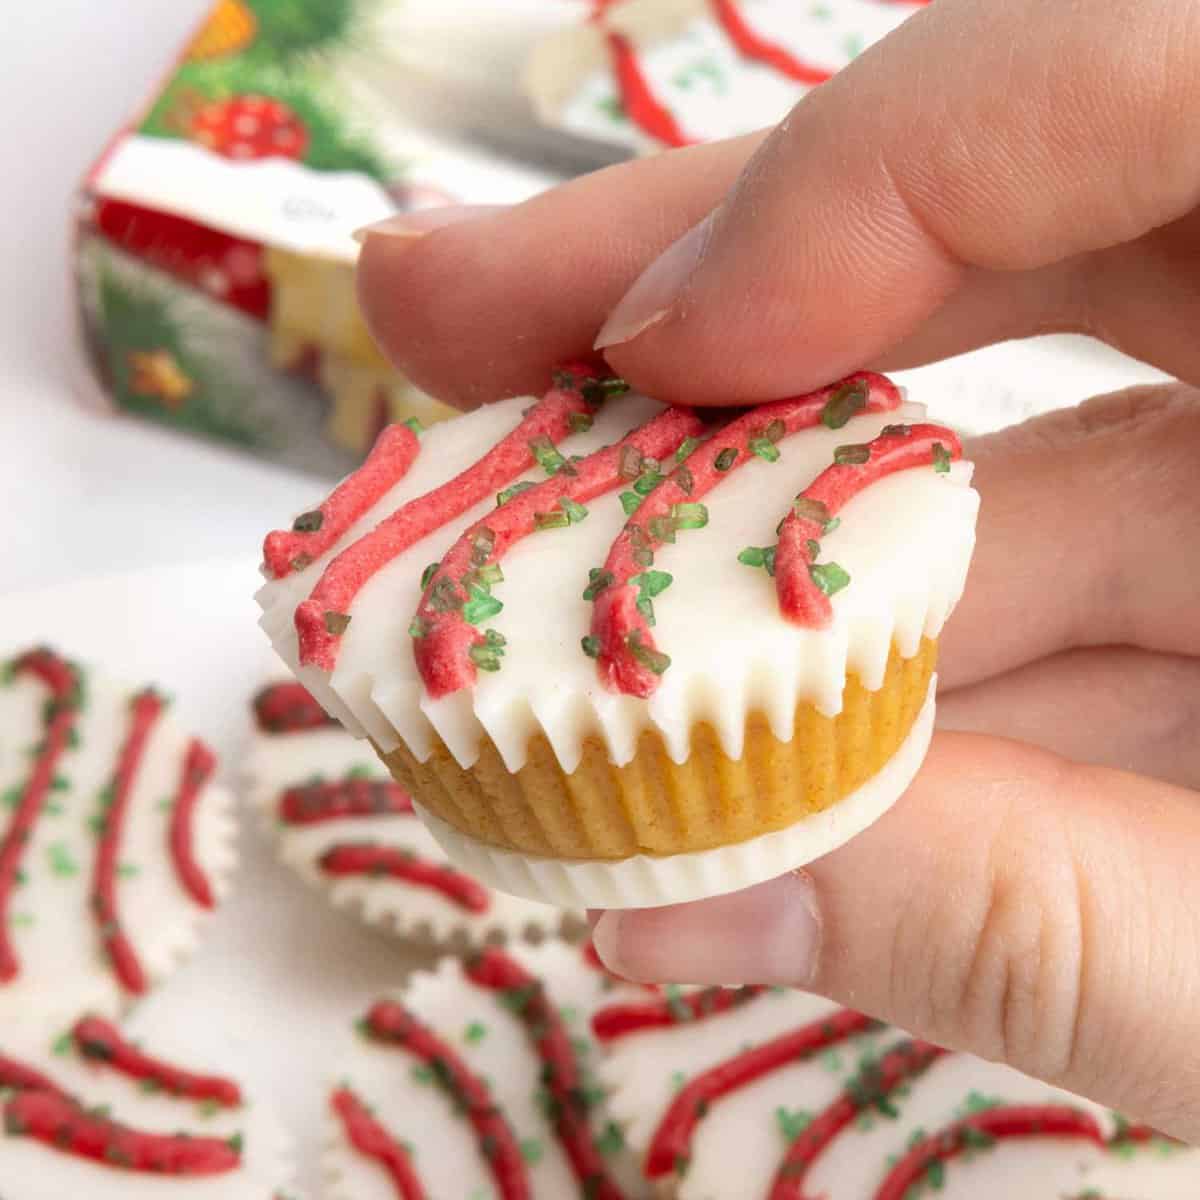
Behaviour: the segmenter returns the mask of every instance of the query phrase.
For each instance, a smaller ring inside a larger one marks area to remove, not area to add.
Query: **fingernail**
[[[351,236],[361,245],[370,237],[403,238],[416,238],[441,228],[478,219],[504,210],[508,206],[498,205],[450,205],[439,207],[399,213],[355,231]]]
[[[674,243],[647,267],[625,294],[608,317],[594,343],[594,349],[599,350],[628,342],[663,319],[700,262],[711,232],[713,213]]]
[[[634,981],[735,986],[751,983],[805,987],[815,978],[820,952],[822,924],[814,885],[807,873],[796,871],[759,887],[708,900],[666,908],[614,911],[603,914],[593,930],[593,942],[598,955],[611,972]]]

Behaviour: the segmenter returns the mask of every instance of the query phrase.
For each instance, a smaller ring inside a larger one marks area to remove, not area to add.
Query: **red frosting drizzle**
[[[426,1193],[419,1180],[408,1152],[375,1118],[359,1098],[348,1087],[341,1087],[331,1094],[331,1107],[340,1121],[347,1140],[358,1153],[376,1162],[386,1173],[401,1200],[425,1200]]]
[[[328,715],[319,704],[303,686],[294,681],[272,685],[260,691],[254,701],[254,709],[258,728],[265,733],[291,733],[338,725],[337,721]]]
[[[287,825],[306,826],[345,819],[395,815],[412,815],[414,811],[411,797],[392,781],[350,777],[338,781],[313,783],[290,788],[281,795],[279,802],[279,819]]]
[[[618,487],[623,482],[620,470],[622,451],[631,446],[642,455],[658,459],[673,453],[685,439],[702,431],[701,421],[691,410],[672,407],[624,437],[620,442],[595,452],[574,465],[571,473],[563,470],[537,486],[515,496],[467,529],[444,557],[424,590],[413,627],[424,631],[412,640],[416,662],[429,694],[436,699],[474,684],[478,672],[471,658],[471,648],[485,644],[484,635],[463,616],[463,606],[469,598],[468,582],[479,569],[499,562],[514,544],[537,530],[537,517],[558,511],[567,520],[559,501],[581,505]]]
[[[148,982],[138,957],[122,927],[116,896],[116,883],[124,824],[134,784],[147,742],[165,707],[165,701],[151,688],[136,694],[131,704],[131,721],[112,782],[94,866],[92,904],[105,952],[123,988],[130,993],[141,995],[147,990]]]
[[[775,445],[781,440],[820,423],[828,403],[856,388],[867,393],[858,411],[887,412],[899,406],[902,398],[897,388],[883,376],[863,371],[808,395],[761,405],[735,420],[715,434],[643,500],[611,547],[602,575],[608,583],[596,596],[591,633],[599,642],[599,672],[604,683],[612,689],[645,698],[653,694],[659,683],[659,674],[648,663],[656,654],[648,620],[637,607],[639,591],[630,581],[642,572],[647,549],[652,552],[662,547],[664,529],[673,528],[673,508],[696,503],[754,456],[753,446]]]
[[[685,1168],[690,1158],[690,1147],[696,1126],[714,1102],[770,1073],[872,1029],[876,1022],[862,1014],[851,1010],[838,1010],[827,1017],[791,1031],[724,1061],[690,1080],[675,1097],[659,1125],[647,1152],[644,1172],[651,1180]]]
[[[0,1054],[0,1090],[32,1090],[58,1092],[58,1088],[48,1077],[16,1060]]]
[[[506,1007],[522,1021],[543,1066],[542,1080],[553,1101],[552,1114],[555,1134],[563,1148],[579,1186],[580,1195],[588,1200],[623,1200],[623,1193],[612,1179],[595,1144],[589,1122],[589,1101],[574,1049],[554,1003],[548,998],[542,982],[500,949],[486,949],[463,968],[470,981],[501,996]]]
[[[119,1073],[154,1087],[175,1098],[215,1103],[224,1107],[239,1107],[242,1103],[242,1096],[237,1083],[222,1077],[197,1074],[170,1064],[146,1054],[123,1037],[117,1027],[105,1020],[92,1016],[78,1020],[72,1031],[73,1040],[81,1055]]]
[[[402,1006],[393,1002],[380,1002],[372,1007],[365,1020],[365,1032],[376,1041],[401,1047],[432,1069],[434,1079],[471,1123],[481,1152],[486,1160],[501,1200],[531,1200],[532,1193],[525,1166],[515,1136],[503,1115],[496,1106],[485,1083],[473,1073],[453,1048],[420,1022]]]
[[[370,843],[343,843],[332,847],[320,856],[319,863],[324,874],[336,877],[362,876],[395,879],[437,892],[463,909],[476,913],[487,912],[493,900],[489,891],[470,876],[460,873],[451,864],[431,863],[404,849]]]
[[[340,484],[318,508],[298,517],[292,531],[273,531],[265,539],[263,553],[265,566],[273,579],[281,579],[294,571],[302,570],[327,551],[380,499],[407,474],[419,451],[419,440],[415,432],[404,423],[386,427],[380,434],[368,456],[358,470]]]
[[[946,1052],[937,1046],[919,1041],[905,1041],[888,1052],[874,1064],[862,1070],[847,1090],[811,1123],[792,1143],[772,1185],[768,1200],[809,1200],[803,1189],[809,1170],[824,1151],[843,1130],[850,1126],[860,1112],[883,1103],[902,1085],[918,1076]]]
[[[57,1090],[24,1090],[18,1092],[4,1104],[4,1130],[10,1136],[28,1136],[57,1152],[94,1161],[109,1167],[144,1173],[197,1176],[225,1173],[237,1169],[242,1162],[238,1141],[181,1134],[163,1135],[135,1130],[88,1111],[71,1097]]]
[[[607,41],[623,109],[630,121],[650,136],[667,146],[677,148],[694,144],[695,140],[684,133],[671,111],[656,98],[641,68],[635,48],[624,34],[609,31]]]
[[[82,705],[81,675],[77,668],[48,649],[34,649],[18,658],[9,666],[13,675],[32,674],[50,690],[50,698],[43,715],[44,734],[30,775],[19,796],[15,810],[0,845],[0,984],[10,982],[19,974],[20,964],[10,938],[9,909],[25,851],[54,783],[60,759],[71,744],[79,711]]]
[[[747,23],[736,0],[710,0],[718,21],[741,55],[764,63],[786,76],[803,84],[818,85],[830,79],[835,72],[799,60],[784,47],[761,36]]]
[[[335,668],[341,639],[350,615],[349,610],[360,589],[379,571],[414,544],[450,522],[536,464],[530,443],[543,438],[556,445],[573,431],[571,418],[584,418],[593,411],[583,392],[596,376],[589,367],[572,365],[557,373],[555,386],[527,413],[518,426],[468,469],[431,491],[401,506],[371,531],[341,552],[327,565],[311,596],[296,608],[300,663],[331,671]],[[356,475],[346,482],[352,487]]]
[[[988,1146],[997,1141],[1038,1138],[1054,1138],[1084,1140],[1103,1148],[1107,1144],[1098,1123],[1090,1115],[1075,1108],[1048,1105],[1000,1107],[970,1115],[914,1146],[891,1171],[876,1194],[875,1200],[904,1200],[934,1164],[947,1162],[970,1149]]]
[[[195,811],[201,791],[216,769],[216,758],[203,742],[194,739],[190,744],[183,764],[180,788],[173,802],[169,838],[169,845],[177,876],[182,886],[197,904],[211,911],[215,906],[215,896],[210,883],[195,857],[193,826]]]
[[[683,1024],[730,1011],[762,994],[766,989],[760,986],[747,986],[739,988],[713,987],[686,994],[671,992],[660,999],[648,1003],[610,1005],[595,1014],[592,1021],[593,1032],[601,1042],[609,1042],[640,1031]]]
[[[781,610],[786,618],[798,624],[818,628],[826,626],[833,617],[830,599],[816,584],[809,569],[813,562],[813,548],[824,534],[824,521],[807,514],[816,510],[827,520],[836,516],[846,503],[876,481],[902,470],[939,463],[939,453],[945,466],[963,455],[959,439],[950,429],[932,424],[890,426],[866,445],[841,447],[838,452],[855,451],[863,461],[834,462],[803,491],[781,525],[775,560],[775,579]]]

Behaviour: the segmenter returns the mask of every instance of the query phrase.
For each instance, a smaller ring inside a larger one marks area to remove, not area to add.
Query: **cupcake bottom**
[[[720,893],[750,884],[822,855],[876,819],[904,790],[923,758],[930,734],[937,642],[927,638],[910,658],[893,649],[881,688],[869,691],[852,675],[846,683],[842,712],[831,719],[806,703],[798,706],[792,740],[780,742],[759,714],[749,720],[741,759],[725,756],[711,727],[697,725],[687,761],[674,764],[656,730],[645,731],[631,763],[612,766],[599,739],[588,739],[579,768],[567,775],[542,736],[531,739],[526,766],[510,775],[494,746],[486,742],[475,765],[464,770],[442,744],[421,764],[402,745],[384,757],[395,778],[416,797],[431,829],[453,859],[504,891],[565,905],[643,906]]]

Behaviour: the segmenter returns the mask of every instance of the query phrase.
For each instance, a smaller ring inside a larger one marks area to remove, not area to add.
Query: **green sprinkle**
[[[775,419],[770,422],[762,434],[767,440],[773,444],[777,444],[785,435],[786,429],[785,423],[779,419]]]
[[[640,630],[635,629],[628,637],[627,642],[630,651],[636,660],[654,674],[660,676],[669,668],[671,661],[667,655],[645,644],[642,639]]]
[[[890,424],[884,426],[881,431],[881,435],[898,436],[908,437],[912,435],[913,430],[913,426],[909,424]]]
[[[482,1041],[487,1036],[487,1028],[482,1022],[474,1021],[467,1025],[464,1031],[463,1037],[467,1044],[474,1045]]]
[[[806,546],[809,552],[811,558],[815,559],[819,556],[820,550],[820,544],[815,540],[809,538],[806,542]]]
[[[579,392],[588,403],[594,406],[598,406],[606,399],[624,394],[630,390],[630,385],[624,380],[618,377],[611,377],[603,379],[591,378],[585,379],[579,386]]]
[[[524,1013],[531,1003],[538,995],[541,989],[540,983],[535,981],[526,985],[509,988],[498,993],[499,1002],[509,1011],[518,1014]]]
[[[644,471],[633,483],[633,490],[641,496],[645,496],[657,488],[665,477],[658,470],[656,466]]]
[[[591,568],[589,572],[590,583],[583,593],[582,598],[590,601],[595,600],[598,595],[612,585],[615,581],[615,577],[611,571],[599,568]]]
[[[687,1076],[682,1070],[677,1070],[672,1073],[671,1082],[672,1090],[677,1093],[684,1087],[687,1081]]]
[[[606,1122],[601,1132],[596,1139],[596,1145],[601,1154],[608,1158],[619,1153],[625,1148],[625,1138],[621,1129],[616,1123],[610,1120]]]
[[[831,533],[841,525],[841,517],[835,517],[826,522],[822,533],[828,534]]]
[[[404,419],[401,423],[410,429],[418,437],[424,432],[425,428],[423,424],[416,416]]]
[[[470,587],[469,592],[469,599],[462,609],[463,618],[469,623],[476,624],[498,614],[503,608],[503,603],[481,587]]]
[[[123,863],[118,866],[117,871],[118,876],[122,878],[135,878],[140,872],[140,867],[132,863]]]
[[[708,511],[705,505],[701,503],[690,502],[671,505],[671,517],[677,529],[689,530],[703,528],[708,524]]]
[[[0,796],[0,806],[9,810],[15,810],[18,806],[22,797],[23,791],[20,786],[13,786],[4,791]]]
[[[836,389],[823,408],[821,415],[822,423],[827,427],[835,430],[843,428],[850,419],[866,408],[869,395],[869,390],[865,382],[859,380],[844,384]]]
[[[408,633],[411,638],[416,639],[421,639],[428,635],[430,628],[430,624],[427,619],[418,616],[413,619],[408,628]]]
[[[754,568],[764,568],[771,577],[775,575],[776,546],[759,547],[747,546],[737,556],[739,563]]]
[[[691,455],[701,444],[700,439],[693,437],[687,437],[680,445],[677,449],[674,456],[677,463],[681,463]]]
[[[542,436],[531,440],[527,443],[530,453],[547,474],[552,476],[561,473],[570,475],[577,473],[568,461],[557,449],[547,436]]]
[[[433,562],[428,565],[422,573],[420,584],[422,591],[426,590],[434,578],[440,566],[440,562]]]
[[[624,511],[627,516],[635,513],[642,501],[642,497],[635,492],[631,491],[624,491],[620,493],[619,498]]]
[[[836,562],[826,564],[811,564],[808,569],[813,581],[821,592],[827,596],[832,596],[844,589],[850,582],[850,575]]]
[[[79,868],[65,843],[59,842],[47,846],[47,856],[51,872],[59,878],[69,878],[77,875]]]
[[[594,423],[594,417],[589,413],[583,413],[571,412],[568,417],[568,423],[572,432],[579,433],[585,432],[591,429]]]
[[[750,451],[760,458],[768,462],[775,463],[780,457],[780,452],[774,442],[764,436],[751,439],[748,444]]]
[[[560,509],[556,509],[548,512],[534,514],[534,527],[538,530],[546,530],[566,527],[571,523],[568,514]]]
[[[618,465],[618,473],[621,478],[627,481],[632,481],[642,474],[644,457],[641,451],[637,446],[627,443],[621,447]]]
[[[680,466],[674,473],[672,477],[676,484],[685,495],[691,495],[694,489],[694,477],[692,471],[686,466]]]
[[[300,514],[293,522],[293,531],[306,533],[319,531],[323,525],[324,515],[319,509]]]
[[[676,541],[676,531],[677,527],[675,519],[671,516],[656,516],[647,523],[647,530],[651,538],[659,542],[672,544]]]
[[[588,516],[588,508],[567,497],[562,497],[559,501],[560,508],[565,512],[571,525],[581,522]]]
[[[52,1045],[52,1053],[56,1056],[62,1057],[68,1055],[71,1051],[74,1045],[74,1040],[72,1032],[68,1031],[59,1035],[54,1041]]]
[[[667,589],[673,582],[673,576],[667,572],[655,570],[651,570],[632,577],[630,583],[636,584],[641,590],[652,598],[657,596]]]
[[[536,486],[537,486],[533,481],[520,481],[503,490],[497,494],[496,501],[498,507],[505,504],[516,496]]]
[[[834,462],[838,465],[860,465],[868,462],[870,458],[870,447],[866,444],[848,444],[836,448],[834,452]]]
[[[933,465],[935,473],[944,474],[949,473],[951,464],[951,456],[949,451],[939,442],[933,444],[932,451]]]
[[[719,452],[714,460],[714,466],[717,471],[723,472],[727,471],[732,467],[738,456],[738,449],[734,447],[727,447]]]
[[[776,1123],[783,1137],[790,1143],[796,1140],[808,1127],[812,1121],[812,1115],[804,1110],[790,1110],[781,1106],[775,1110]]]
[[[519,1147],[523,1160],[530,1165],[534,1165],[541,1161],[543,1154],[543,1147],[541,1141],[535,1138],[530,1138],[521,1140]]]
[[[811,521],[821,526],[824,531],[828,531],[830,519],[830,513],[828,508],[823,502],[799,495],[793,502],[793,511],[799,519]]]
[[[599,657],[601,646],[600,640],[596,636],[586,635],[581,640],[581,646],[584,653],[589,657],[594,659]]]
[[[324,615],[324,624],[327,631],[332,637],[339,637],[345,633],[351,621],[351,615],[330,611],[326,611]]]

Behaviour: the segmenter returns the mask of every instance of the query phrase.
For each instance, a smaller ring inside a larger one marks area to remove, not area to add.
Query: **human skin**
[[[937,0],[762,134],[632,162],[580,179],[514,208],[454,210],[400,216],[365,235],[359,290],[371,326],[390,356],[420,385],[462,407],[539,388],[552,364],[597,346],[630,383],[663,398],[698,404],[750,403],[799,392],[863,366],[898,369],[1010,337],[1054,330],[1086,331],[1187,381],[1200,382],[1200,138],[1200,0],[1008,0]],[[808,868],[744,893],[671,908],[601,915],[596,946],[615,970],[637,979],[798,984],[955,1048],[969,1049],[1098,1099],[1185,1140],[1200,1141],[1200,535],[1200,393],[1183,383],[1109,396],[976,441],[968,447],[984,503],[969,588],[942,639],[940,729],[916,784],[877,825]]]

